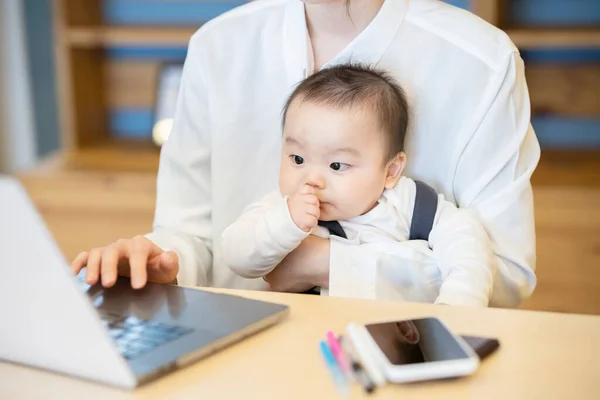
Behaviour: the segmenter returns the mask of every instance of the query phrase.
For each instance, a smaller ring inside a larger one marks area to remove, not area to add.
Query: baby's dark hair
[[[284,105],[282,122],[284,126],[288,109],[294,100],[306,101],[316,104],[321,104],[340,108],[357,106],[366,107],[376,113],[381,127],[387,136],[388,151],[386,161],[390,160],[398,153],[404,151],[405,138],[409,123],[408,105],[404,92],[397,82],[386,72],[367,65],[357,64],[346,64],[323,69],[302,81],[291,94]]]

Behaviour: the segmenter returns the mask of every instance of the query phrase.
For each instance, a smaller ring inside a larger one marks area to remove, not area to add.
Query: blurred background
[[[180,72],[190,35],[205,22],[246,1],[142,0],[0,0],[0,173],[17,174],[29,192],[69,261],[80,251],[110,243],[116,239],[150,232],[153,215],[159,146],[168,136]],[[507,32],[520,50],[525,63],[532,104],[532,121],[542,147],[542,160],[533,178],[538,242],[538,289],[523,308],[549,311],[600,314],[600,123],[600,0],[447,0],[451,4],[471,11]]]

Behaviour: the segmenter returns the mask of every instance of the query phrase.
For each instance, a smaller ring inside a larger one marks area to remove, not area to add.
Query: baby
[[[279,188],[246,209],[241,217],[223,232],[222,243],[225,260],[232,270],[243,277],[252,278],[264,277],[271,271],[310,234],[329,238],[328,230],[318,225],[319,221],[338,221],[343,229],[341,235],[357,244],[385,242],[396,244],[408,240],[416,193],[416,182],[402,175],[407,158],[403,147],[409,123],[408,105],[403,91],[395,81],[384,72],[370,67],[357,65],[343,65],[322,70],[301,82],[288,99],[283,109],[283,144],[280,169]],[[487,306],[491,294],[494,258],[490,241],[481,225],[470,211],[461,210],[438,194],[438,204],[428,243],[435,255],[442,279],[435,302],[441,304]]]

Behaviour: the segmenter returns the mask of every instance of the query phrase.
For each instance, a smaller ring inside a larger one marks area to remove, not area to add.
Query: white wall
[[[32,104],[31,99],[31,90],[27,65],[27,60],[25,40],[25,31],[23,23],[23,5],[21,0],[0,0],[0,172],[15,172],[32,167],[36,161],[36,154]]]

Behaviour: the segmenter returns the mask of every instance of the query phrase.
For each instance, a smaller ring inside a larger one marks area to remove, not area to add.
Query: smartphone
[[[381,385],[386,381],[398,383],[449,378],[469,375],[476,371],[479,365],[479,358],[475,351],[467,344],[463,338],[455,334],[439,319],[434,317],[416,319],[382,322],[364,325],[352,323],[348,325],[348,335],[358,356],[376,384]]]
[[[492,354],[500,347],[500,343],[497,339],[484,337],[474,336],[461,335],[462,339],[473,349],[478,356],[481,361],[486,358]]]

